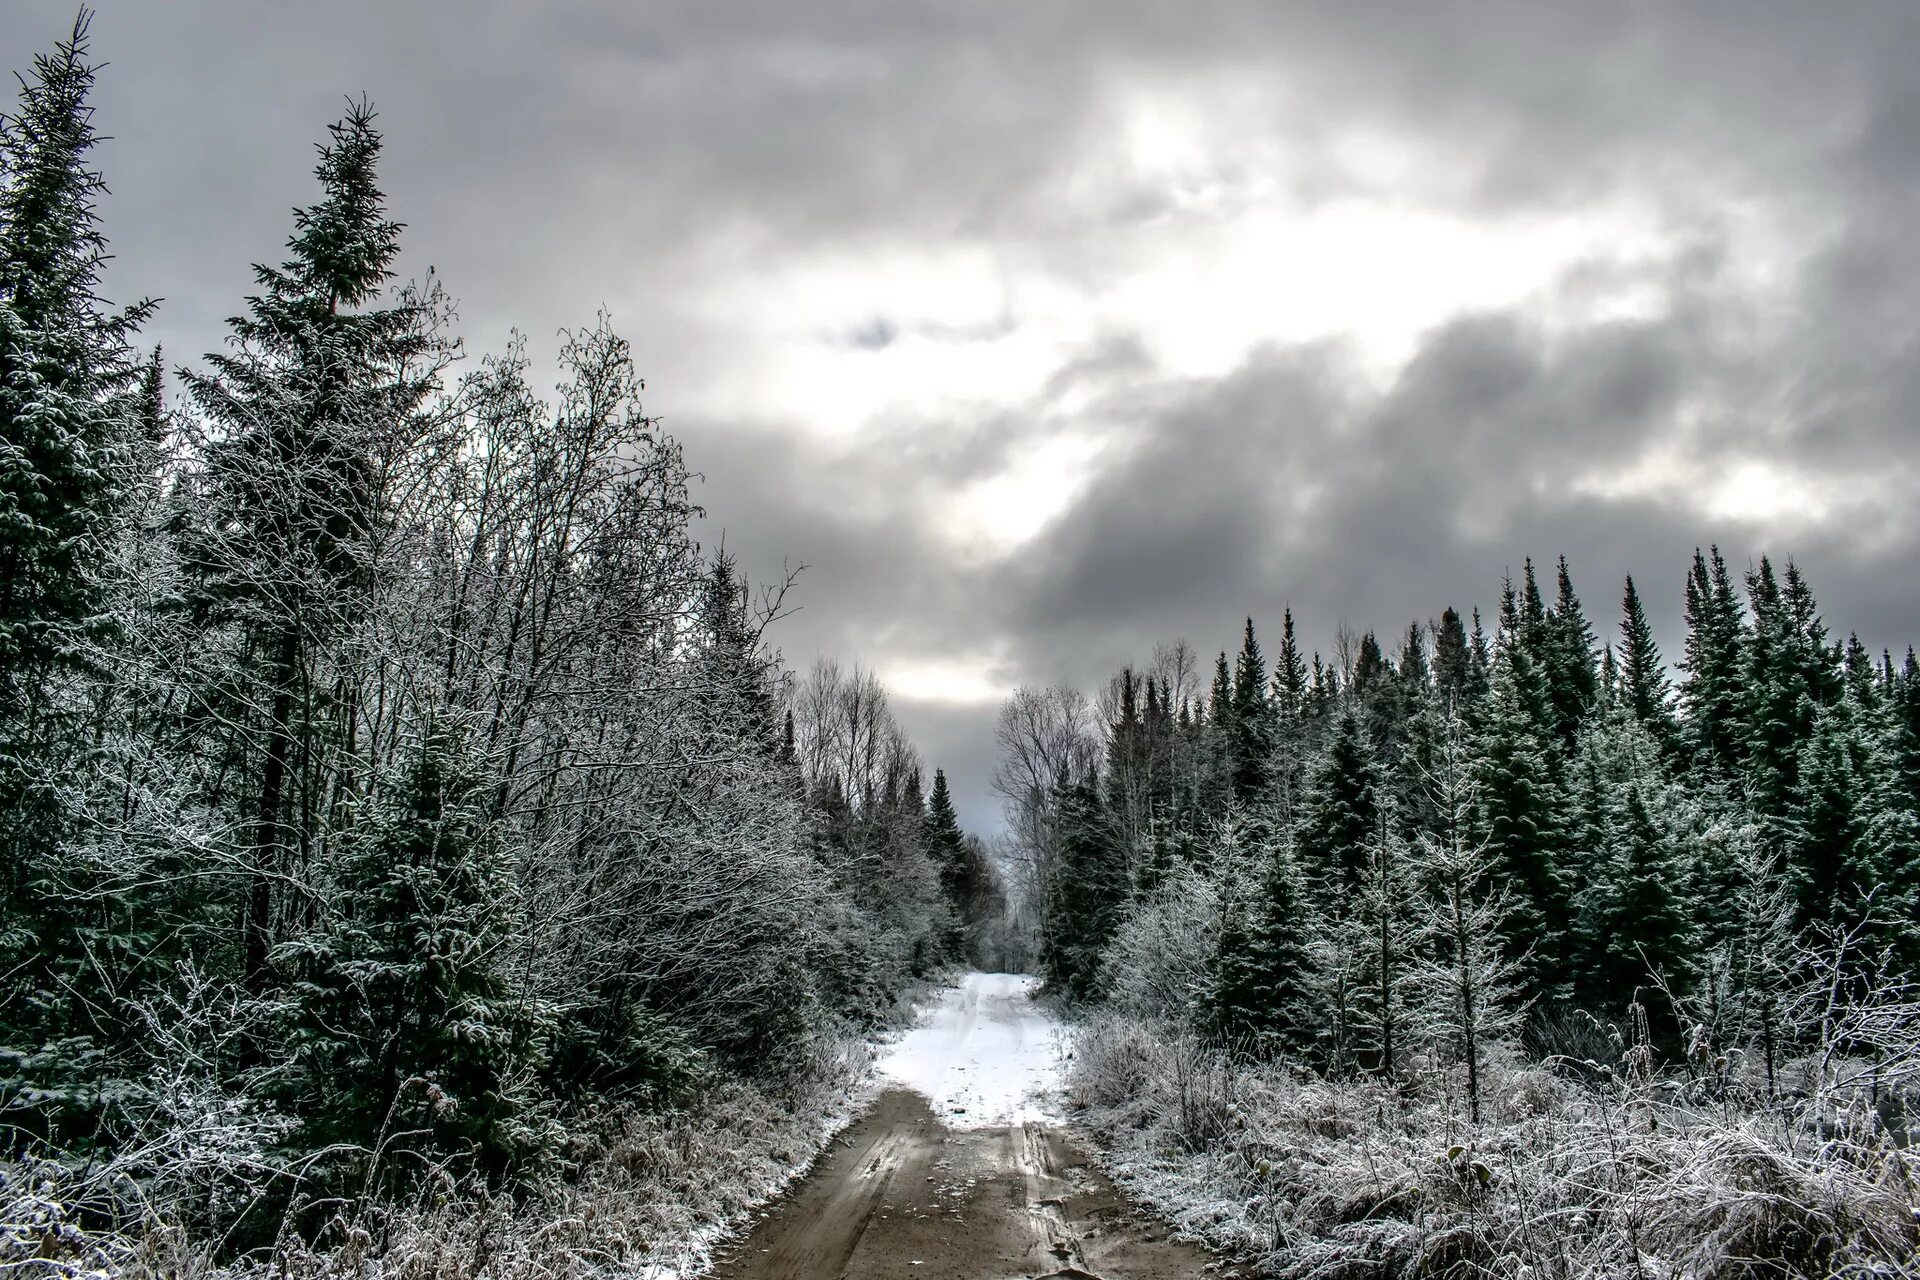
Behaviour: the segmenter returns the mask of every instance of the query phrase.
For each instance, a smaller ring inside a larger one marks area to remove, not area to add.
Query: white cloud
[[[1004,678],[1004,670],[997,661],[956,657],[905,657],[882,662],[877,669],[887,689],[906,700],[960,706],[995,705],[1004,700],[1013,690],[1013,684]]]

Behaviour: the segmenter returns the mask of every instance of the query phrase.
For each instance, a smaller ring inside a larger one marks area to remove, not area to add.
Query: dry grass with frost
[[[1582,1081],[1510,1061],[1493,1066],[1486,1123],[1468,1126],[1455,1073],[1433,1069],[1397,1087],[1375,1082],[1328,1083],[1276,1067],[1241,1065],[1191,1037],[1111,1016],[1088,1024],[1077,1037],[1071,1088],[1080,1126],[1123,1182],[1192,1233],[1256,1264],[1264,1274],[1289,1277],[1632,1277],[1886,1276],[1920,1274],[1920,1158],[1904,1149],[1867,1093],[1841,1099],[1809,1091],[1789,1105],[1744,1108],[1676,1079]]]

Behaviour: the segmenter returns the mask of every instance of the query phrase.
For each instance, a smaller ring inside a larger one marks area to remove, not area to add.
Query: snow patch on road
[[[1028,975],[970,973],[921,1012],[915,1027],[881,1052],[875,1068],[881,1078],[924,1095],[945,1123],[954,1128],[978,1128],[1056,1120],[1065,1044],[1065,1030],[1031,1000],[1039,980]]]

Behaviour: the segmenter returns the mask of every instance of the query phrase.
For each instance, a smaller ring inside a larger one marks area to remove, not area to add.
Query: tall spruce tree
[[[1734,778],[1744,757],[1742,658],[1742,616],[1717,545],[1707,557],[1696,548],[1686,584],[1686,619],[1688,627],[1684,667],[1688,676],[1680,697],[1687,711],[1688,733],[1695,763],[1712,777],[1723,780]]]
[[[1467,634],[1459,613],[1449,605],[1433,628],[1433,684],[1443,699],[1459,700],[1465,696],[1470,658]]]
[[[1630,575],[1625,581],[1619,651],[1619,677],[1620,695],[1628,711],[1664,745],[1670,747],[1676,745],[1678,729],[1671,705],[1671,689],[1662,658],[1633,580]]]
[[[1468,658],[1463,686],[1463,710],[1468,726],[1475,724],[1490,692],[1492,659],[1490,646],[1483,625],[1479,610],[1476,606],[1472,612],[1472,623],[1468,646]]]
[[[948,959],[959,959],[966,951],[968,925],[976,917],[981,900],[990,888],[980,882],[981,876],[960,826],[944,769],[936,768],[934,783],[925,809],[925,840],[928,853],[938,873],[941,888],[951,912],[952,926],[943,944]]]
[[[1308,668],[1298,646],[1293,617],[1289,606],[1283,610],[1282,638],[1272,677],[1271,702],[1274,739],[1272,784],[1283,823],[1292,823],[1303,801],[1306,763],[1311,745],[1306,734],[1310,680]]]
[[[1501,636],[1492,674],[1490,695],[1477,738],[1476,773],[1482,838],[1497,875],[1510,889],[1506,925],[1507,946],[1527,971],[1533,991],[1557,992],[1568,977],[1565,952],[1570,911],[1568,889],[1560,864],[1564,854],[1564,794],[1560,753],[1543,673],[1536,667],[1524,617],[1509,581],[1503,592]]]
[[[1106,806],[1124,847],[1130,869],[1145,859],[1151,840],[1153,797],[1153,745],[1148,717],[1151,713],[1151,681],[1143,680],[1130,665],[1117,674],[1109,685],[1116,706],[1107,727],[1103,780]],[[1142,687],[1147,688],[1149,707],[1142,709]]]
[[[49,669],[76,658],[78,633],[100,612],[100,577],[96,571],[114,515],[114,451],[126,420],[137,415],[140,363],[129,342],[153,308],[148,301],[114,313],[99,298],[100,276],[109,255],[96,204],[107,188],[90,156],[98,140],[90,103],[96,73],[88,52],[89,11],[83,9],[52,54],[36,56],[13,111],[0,119],[0,438],[7,446],[0,454],[0,715],[17,727],[39,703]]]
[[[1685,883],[1684,868],[1670,833],[1654,818],[1643,784],[1630,779],[1611,788],[1600,832],[1601,843],[1578,901],[1577,987],[1585,1006],[1608,1016],[1620,1016],[1633,999],[1644,1001],[1660,986],[1683,992],[1689,984],[1694,950],[1687,898],[1675,889]]]
[[[1042,947],[1043,968],[1050,986],[1074,999],[1088,999],[1097,993],[1102,955],[1124,913],[1131,889],[1124,858],[1114,839],[1098,789],[1091,779],[1084,779],[1064,787],[1059,798],[1058,845],[1047,893],[1047,916]]]
[[[1271,786],[1272,758],[1276,730],[1273,705],[1268,699],[1266,663],[1250,617],[1245,620],[1242,645],[1234,664],[1232,683],[1232,711],[1228,738],[1231,762],[1232,795],[1245,806],[1267,799]]]
[[[1272,839],[1249,881],[1230,893],[1223,915],[1208,984],[1198,1004],[1202,1024],[1240,1050],[1261,1057],[1285,1057],[1300,1063],[1311,1052],[1318,1030],[1313,992],[1315,973],[1308,927],[1306,889],[1284,843]]]
[[[108,247],[96,211],[105,180],[92,163],[94,66],[87,51],[90,13],[82,8],[68,34],[21,79],[16,109],[0,118],[0,975],[0,1050],[0,1074],[0,1096],[39,1099],[20,1115],[88,1106],[99,1099],[96,1038],[121,1016],[120,994],[103,988],[103,973],[116,970],[127,952],[116,937],[88,937],[107,913],[87,906],[101,891],[75,856],[77,774],[96,734],[83,721],[113,676],[104,566],[117,528],[126,449],[139,430],[138,361],[129,342],[151,311],[150,302],[111,312],[98,295]],[[21,1079],[7,1081],[9,1060],[25,1064]]]
[[[231,350],[207,356],[210,374],[181,371],[191,396],[216,433],[204,466],[209,509],[190,550],[206,612],[236,625],[243,637],[249,687],[238,692],[231,714],[253,718],[246,733],[253,814],[246,840],[250,870],[241,916],[242,971],[253,990],[264,989],[286,859],[311,843],[324,805],[291,803],[322,785],[309,771],[332,761],[313,712],[330,691],[312,679],[321,648],[365,607],[368,541],[378,521],[377,458],[424,402],[437,374],[430,315],[422,302],[409,296],[390,306],[373,305],[391,277],[402,226],[387,217],[376,176],[382,141],[369,106],[355,103],[319,148],[320,202],[295,211],[288,258],[280,267],[255,266],[260,292],[248,299],[247,313],[231,319]],[[336,726],[353,724],[351,707],[330,717]]]
[[[1369,859],[1368,849],[1379,819],[1379,779],[1371,745],[1355,711],[1350,707],[1336,718],[1324,754],[1314,772],[1296,838],[1301,871],[1315,896],[1324,904],[1341,903],[1365,881]]]
[[[1503,604],[1502,628],[1503,642],[1520,644],[1535,668],[1544,673],[1548,668],[1553,640],[1549,625],[1550,617],[1541,592],[1531,556],[1523,558],[1523,575],[1515,604],[1509,609]]]
[[[1789,855],[1787,870],[1797,898],[1799,926],[1853,919],[1881,880],[1881,867],[1870,842],[1875,802],[1875,780],[1879,770],[1868,712],[1849,699],[1819,711],[1805,743],[1795,743],[1796,769],[1785,815],[1765,827],[1771,833],[1786,833]]]
[[[1559,557],[1556,574],[1557,589],[1555,604],[1545,620],[1545,673],[1549,702],[1562,746],[1570,749],[1580,726],[1599,695],[1599,674],[1596,663],[1597,642],[1573,587],[1565,556]]]

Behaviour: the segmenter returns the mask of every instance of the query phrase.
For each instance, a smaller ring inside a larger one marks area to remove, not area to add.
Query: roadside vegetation
[[[959,828],[942,775],[930,786],[873,673],[823,662],[803,679],[784,668],[770,639],[793,584],[752,589],[728,554],[698,541],[697,479],[677,442],[642,407],[634,355],[605,315],[562,339],[554,395],[536,392],[527,344],[469,360],[440,279],[396,280],[403,230],[381,192],[381,122],[359,101],[320,136],[311,203],[293,211],[282,261],[259,266],[218,350],[184,367],[136,345],[157,304],[109,307],[86,12],[28,68],[0,130],[0,1274],[23,1278],[93,1275],[621,1276],[698,1257],[703,1242],[810,1160],[858,1091],[866,1042],[930,978],[979,950],[999,913],[992,867]]]

